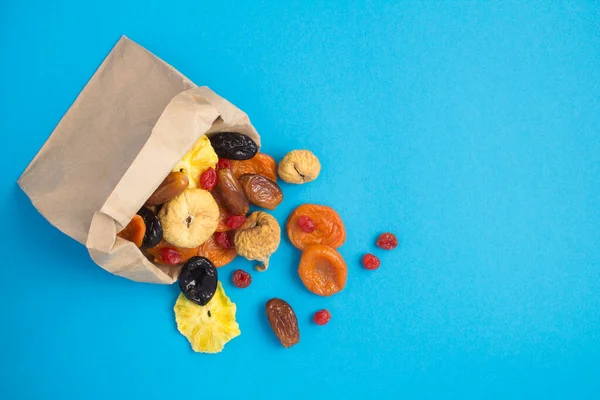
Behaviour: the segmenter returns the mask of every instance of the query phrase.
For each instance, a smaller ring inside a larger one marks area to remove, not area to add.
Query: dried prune
[[[227,209],[234,215],[245,215],[249,210],[249,203],[238,180],[233,175],[230,169],[220,169],[218,172],[218,179],[217,190],[220,197],[223,201]]]
[[[175,197],[186,189],[189,184],[189,179],[183,172],[171,172],[147,200],[145,205],[149,206],[160,205]]]
[[[283,194],[279,186],[271,180],[263,176],[256,174],[244,174],[239,177],[239,181],[242,187],[243,191],[250,203],[270,210],[274,210],[279,205],[283,199]]]
[[[267,318],[276,336],[284,347],[288,348],[298,343],[300,339],[300,334],[296,315],[291,306],[286,301],[277,298],[273,298],[267,302],[266,307]]]
[[[252,158],[258,151],[258,147],[256,143],[247,136],[236,132],[221,132],[211,136],[210,141],[212,146],[219,158],[226,158],[232,160],[246,160]]]
[[[196,256],[191,258],[184,264],[179,277],[179,285],[182,292],[188,299],[202,306],[206,305],[213,297],[217,288],[218,280],[218,275],[217,270],[210,260],[204,257]]]
[[[136,213],[143,218],[146,228],[143,241],[142,246],[147,248],[151,248],[159,244],[163,236],[163,232],[162,225],[158,217],[150,210],[147,208],[143,207]]]

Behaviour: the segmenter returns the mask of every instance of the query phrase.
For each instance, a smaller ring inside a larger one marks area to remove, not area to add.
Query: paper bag
[[[181,266],[154,265],[135,244],[115,236],[127,224],[176,164],[202,135],[226,131],[236,131],[251,137],[260,147],[260,138],[246,114],[206,87],[198,87],[166,63],[129,39],[122,37],[87,84],[18,181],[21,187],[41,214],[53,225],[69,236],[87,246],[91,257],[98,265],[110,272],[137,281],[159,283],[172,283],[177,279]]]

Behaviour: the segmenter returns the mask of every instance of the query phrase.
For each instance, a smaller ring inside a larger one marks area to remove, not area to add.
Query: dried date
[[[162,204],[175,197],[184,191],[188,187],[189,181],[188,177],[183,172],[171,172],[164,180],[148,199],[146,203],[147,206],[154,206]]]
[[[233,174],[230,169],[222,169],[218,171],[218,185],[217,183],[218,192],[226,207],[233,215],[245,215],[249,210],[249,204],[248,200],[244,194],[241,184]]]
[[[271,327],[283,346],[288,348],[298,343],[300,339],[299,327],[295,313],[289,304],[285,301],[277,298],[273,298],[267,302],[266,309],[267,317],[271,326]]]
[[[240,176],[239,181],[242,187],[243,191],[250,203],[273,211],[283,200],[283,194],[279,186],[271,180],[258,174],[245,174]]]

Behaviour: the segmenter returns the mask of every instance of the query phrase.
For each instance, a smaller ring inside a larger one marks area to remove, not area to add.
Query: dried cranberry
[[[328,323],[331,318],[331,314],[328,310],[322,309],[324,310],[317,311],[314,315],[314,320],[316,324],[320,325],[324,325]]]
[[[217,183],[217,174],[214,168],[209,168],[201,174],[200,179],[200,185],[202,189],[211,191],[216,185]]]
[[[226,220],[226,224],[229,228],[234,229],[240,228],[244,223],[246,221],[246,217],[242,215],[232,215],[234,216],[229,216]]]
[[[241,288],[247,288],[251,283],[252,279],[249,273],[246,272],[240,269],[239,269],[234,272],[232,277],[233,283],[236,287]]]
[[[173,265],[177,264],[181,262],[181,254],[176,250],[172,248],[166,247],[160,249],[159,253],[162,261],[167,264]]]
[[[374,270],[380,267],[380,262],[379,258],[372,254],[367,254],[363,257],[362,261],[364,268],[368,269],[369,270]]]
[[[316,228],[315,222],[310,217],[303,215],[298,218],[298,224],[302,230],[306,233],[310,233],[314,231]]]
[[[220,158],[217,164],[217,169],[231,169],[232,165],[231,161],[228,159],[222,158],[221,160]]]
[[[378,247],[379,247],[386,250],[391,250],[398,246],[398,241],[395,235],[391,233],[387,232],[388,233],[384,233],[379,236],[376,243]]]
[[[228,249],[233,248],[233,244],[229,235],[227,232],[218,232],[214,234],[214,236],[215,240],[219,246],[225,249]]]

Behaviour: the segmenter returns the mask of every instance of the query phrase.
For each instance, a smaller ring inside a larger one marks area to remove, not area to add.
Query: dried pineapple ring
[[[207,136],[203,135],[186,154],[181,161],[177,163],[173,169],[173,172],[183,172],[188,177],[189,183],[188,188],[197,188],[199,183],[200,175],[209,168],[215,168],[218,161],[218,157],[215,152]]]
[[[186,337],[192,346],[194,351],[204,353],[217,353],[222,351],[226,343],[241,334],[238,323],[235,318],[236,306],[225,293],[219,281],[215,294],[208,304],[201,306],[188,300],[183,294],[179,295],[174,308],[177,327],[181,334]]]

